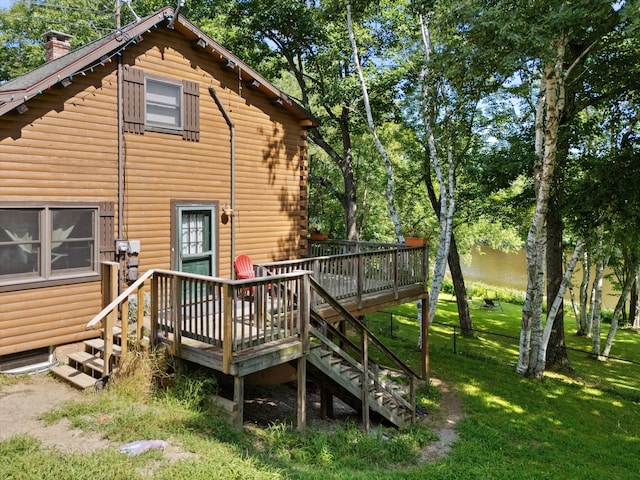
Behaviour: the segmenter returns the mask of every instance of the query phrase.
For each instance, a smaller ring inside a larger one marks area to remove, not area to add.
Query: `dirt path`
[[[459,439],[459,437],[455,430],[456,423],[462,419],[464,415],[460,398],[451,386],[433,377],[431,381],[433,385],[440,389],[442,396],[440,405],[440,409],[436,414],[428,416],[425,421],[435,433],[439,436],[439,440],[429,445],[421,451],[420,462],[433,461],[446,456],[451,449],[453,443]]]

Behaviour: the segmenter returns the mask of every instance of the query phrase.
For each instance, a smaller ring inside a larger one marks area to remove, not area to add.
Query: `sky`
[[[0,0],[0,9],[5,9],[9,7],[13,2],[13,0]]]

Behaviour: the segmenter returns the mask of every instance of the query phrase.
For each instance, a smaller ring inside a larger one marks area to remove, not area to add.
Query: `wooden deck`
[[[101,323],[105,328],[105,346],[113,343],[109,332],[114,326],[118,311],[122,311],[121,324],[128,325],[128,301],[131,296],[137,295],[139,306],[144,303],[145,294],[149,296],[151,305],[150,323],[152,344],[165,344],[175,356],[234,377],[234,410],[242,422],[242,395],[245,376],[286,363],[297,362],[299,398],[303,398],[306,379],[306,358],[310,349],[309,329],[311,312],[329,322],[338,321],[426,297],[427,251],[425,247],[410,248],[396,245],[368,248],[376,244],[362,245],[338,244],[327,242],[325,248],[342,248],[342,253],[298,260],[257,265],[255,279],[233,280],[162,270],[150,270],[109,304],[88,323],[88,329]],[[105,264],[103,278],[105,292],[113,291],[113,279],[117,277],[117,264]],[[142,334],[142,310],[138,307],[138,339]],[[105,347],[105,366],[110,364],[110,349]],[[304,429],[304,411],[299,412],[299,427]],[[322,291],[322,295],[312,293],[311,282],[316,286],[314,292]]]

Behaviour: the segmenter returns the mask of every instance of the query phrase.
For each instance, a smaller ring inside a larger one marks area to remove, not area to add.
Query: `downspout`
[[[124,227],[123,213],[124,209],[124,179],[123,132],[123,74],[122,57],[118,54],[117,77],[117,94],[118,98],[117,107],[118,108],[117,115],[118,142],[117,146],[118,168],[118,231],[117,238],[122,240]]]
[[[209,92],[214,99],[224,118],[230,130],[230,199],[232,214],[230,218],[231,226],[231,241],[230,264],[230,271],[232,276],[235,280],[234,262],[235,254],[235,236],[234,219],[236,214],[235,209],[235,134],[234,125],[213,87],[212,85],[208,87]]]
[[[124,239],[124,191],[125,187],[124,170],[124,147],[123,116],[124,109],[123,104],[123,61],[122,56],[117,55],[118,60],[117,67],[117,134],[118,142],[117,140],[118,184],[118,226],[117,239]],[[120,272],[118,276],[118,291],[120,292],[124,289],[125,279],[125,275],[124,268],[119,268]],[[120,252],[116,252],[116,255],[120,255]]]

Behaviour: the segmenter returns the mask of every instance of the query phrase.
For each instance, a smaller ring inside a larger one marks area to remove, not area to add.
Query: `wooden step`
[[[89,369],[97,373],[95,374],[99,376],[96,378],[102,377],[104,370],[104,360],[90,353],[85,351],[84,352],[75,352],[69,355],[69,364],[81,370],[85,368]]]
[[[104,351],[104,342],[102,338],[93,338],[95,339],[90,339],[83,342],[86,346],[95,351],[100,351],[100,352]],[[114,344],[113,347],[113,356],[121,356],[121,346]]]
[[[83,390],[95,387],[96,379],[91,376],[79,371],[68,365],[59,365],[50,369],[57,376]]]

